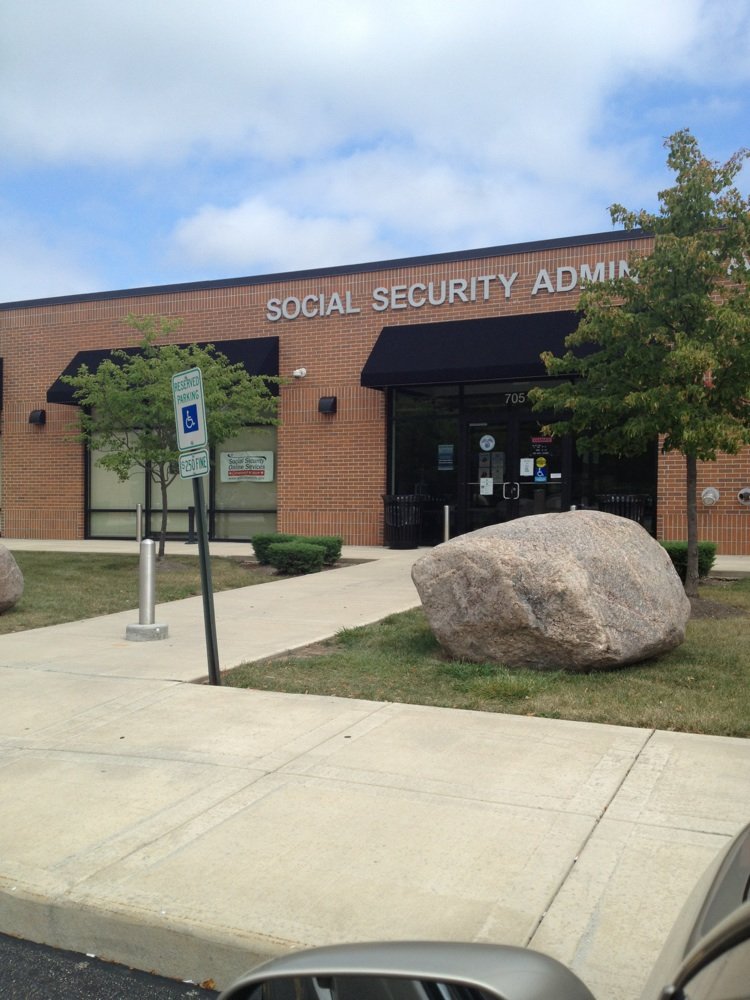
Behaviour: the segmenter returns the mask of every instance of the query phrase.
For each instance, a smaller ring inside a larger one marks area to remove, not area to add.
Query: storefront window
[[[274,426],[246,428],[216,449],[214,470],[213,513],[213,533],[215,538],[235,539],[248,538],[255,533],[276,531],[277,483],[277,432]]]
[[[422,519],[421,544],[435,544],[443,539],[446,506],[452,535],[523,516],[580,508],[595,508],[637,519],[651,532],[655,531],[656,442],[641,456],[628,460],[600,454],[577,455],[572,438],[543,434],[544,415],[534,414],[527,396],[533,382],[510,382],[391,389],[390,466],[388,493],[422,496],[421,511]]]
[[[140,503],[145,505],[146,498],[144,469],[134,468],[126,481],[121,482],[115,474],[99,464],[99,460],[105,453],[99,450],[92,450],[89,454],[89,533],[91,537],[116,538],[134,538],[136,533],[136,505]]]
[[[167,489],[168,504],[167,535],[178,535],[187,534],[189,527],[189,517],[188,510],[194,503],[192,480],[182,480],[178,475],[169,485]],[[150,529],[153,534],[160,530],[162,511],[161,496],[158,484],[151,484],[151,508]],[[211,475],[204,478],[204,488],[206,496],[210,496]]]
[[[594,452],[574,455],[573,470],[573,489],[572,503],[582,508],[602,509],[628,516],[637,510],[640,522],[650,533],[655,534],[656,526],[656,495],[658,448],[655,439],[640,456],[622,457]]]
[[[394,414],[397,418],[422,416],[429,417],[455,414],[459,412],[460,399],[458,386],[415,386],[398,390],[393,397]]]
[[[215,449],[210,476],[204,479],[204,489],[209,508],[209,532],[212,539],[248,539],[253,533],[276,530],[276,484],[277,478],[276,447],[276,427],[248,427]],[[144,533],[149,535],[160,531],[161,501],[159,489],[141,468],[134,467],[126,481],[122,482],[114,474],[97,463],[103,452],[93,450],[89,453],[88,492],[88,536],[94,538],[134,538],[136,534],[136,506],[142,504],[144,516]],[[168,488],[168,536],[187,536],[190,526],[190,508],[194,506],[193,482],[176,477]]]

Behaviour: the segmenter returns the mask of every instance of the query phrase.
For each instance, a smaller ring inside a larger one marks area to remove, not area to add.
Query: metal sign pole
[[[193,486],[199,554],[208,665],[209,683],[217,686],[221,685],[212,585],[210,560],[208,546],[208,537],[204,503],[203,477],[194,477]]]
[[[177,445],[179,453],[179,474],[182,479],[192,478],[198,543],[208,664],[209,684],[221,686],[213,597],[204,494],[202,478],[209,473],[210,461],[202,374],[199,368],[195,367],[172,375],[172,387]]]

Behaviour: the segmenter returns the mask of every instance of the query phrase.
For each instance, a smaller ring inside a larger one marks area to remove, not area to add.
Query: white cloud
[[[239,270],[248,263],[268,271],[311,268],[327,263],[332,266],[360,260],[391,256],[393,249],[379,242],[373,223],[365,217],[338,218],[322,214],[305,218],[259,198],[252,198],[232,209],[204,208],[193,217],[178,225],[175,236],[176,244],[187,259],[195,263],[220,265]]]
[[[295,169],[264,185],[264,193],[227,206],[207,204],[177,225],[174,236],[176,252],[195,265],[250,273],[371,261],[406,255],[496,245],[500,243],[607,229],[610,225],[604,193],[592,208],[591,191],[611,180],[617,169],[609,155],[591,153],[586,170],[577,174],[573,165],[565,180],[566,198],[560,199],[560,178],[553,180],[549,166],[540,164],[535,171],[508,167],[467,169],[457,162],[443,162],[423,152],[385,147]]]
[[[82,254],[78,253],[71,241],[58,242],[31,220],[0,212],[0,230],[4,234],[0,245],[0,302],[21,301],[28,299],[95,291],[101,288],[101,278],[94,269],[81,262]]]
[[[746,0],[630,0],[626,3],[540,1],[524,6],[505,0],[193,0],[131,0],[123,5],[95,0],[5,0],[0,17],[0,128],[6,172],[87,169],[86,176],[106,178],[107,186],[88,203],[106,207],[90,213],[79,190],[67,212],[80,232],[98,232],[87,245],[117,247],[121,261],[138,261],[117,283],[193,279],[195,268],[238,273],[322,266],[607,229],[609,202],[648,206],[665,179],[661,138],[684,125],[741,122],[750,70],[750,14]],[[39,217],[36,237],[20,242],[30,275],[47,259],[45,287],[58,273],[65,292],[79,290],[89,277],[60,250],[65,240],[52,219]],[[116,198],[118,186],[127,189],[134,250],[122,253],[119,232],[107,243],[107,198]],[[171,173],[171,182],[154,214],[154,185]],[[705,148],[708,154],[721,159],[741,144],[741,136],[726,149]]]
[[[632,0],[627,4],[603,5],[597,0],[564,5],[545,0],[526,8],[493,0],[411,0],[322,0],[314,5],[303,0],[218,0],[210,5],[202,0],[131,0],[126,4],[103,4],[98,0],[72,0],[60,5],[44,0],[9,0],[4,16],[0,116],[6,147],[14,155],[83,161],[139,161],[151,157],[179,157],[198,147],[239,151],[263,159],[306,157],[378,134],[409,137],[439,152],[451,148],[499,162],[510,154],[532,159],[565,132],[574,142],[587,128],[610,88],[630,73],[681,70],[701,24],[699,0]]]

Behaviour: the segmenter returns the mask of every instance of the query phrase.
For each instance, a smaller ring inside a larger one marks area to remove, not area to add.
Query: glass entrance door
[[[506,473],[510,471],[512,457],[509,453],[509,425],[505,423],[475,422],[469,421],[465,432],[466,448],[466,467],[463,511],[459,510],[463,524],[460,531],[471,531],[478,528],[508,520],[515,516],[515,505],[516,501],[514,485],[508,479]]]
[[[627,460],[602,453],[575,454],[572,438],[553,438],[543,435],[541,429],[550,415],[533,413],[527,398],[533,382],[521,381],[510,383],[474,383],[463,385],[411,386],[389,390],[390,415],[388,493],[420,496],[422,524],[420,545],[437,545],[445,536],[446,521],[449,537],[518,517],[570,509],[571,504],[595,510],[613,493],[635,494],[645,501],[643,525],[654,532],[657,467],[657,444],[654,440],[647,455]]]
[[[525,414],[515,422],[516,462],[516,481],[518,485],[518,495],[516,517],[564,510],[569,507],[570,469],[570,449],[563,438],[547,436],[541,433],[539,420]]]
[[[466,532],[519,517],[567,509],[569,503],[570,461],[566,439],[548,437],[540,432],[541,421],[526,410],[505,412],[499,420],[466,420],[464,433],[465,451],[463,503],[459,502],[458,518],[460,531]]]

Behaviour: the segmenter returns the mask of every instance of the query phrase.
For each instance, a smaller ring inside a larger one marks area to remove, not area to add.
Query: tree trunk
[[[687,521],[687,559],[685,583],[685,591],[688,597],[697,597],[699,576],[698,569],[698,533],[697,510],[697,459],[695,455],[686,455],[686,499]]]

